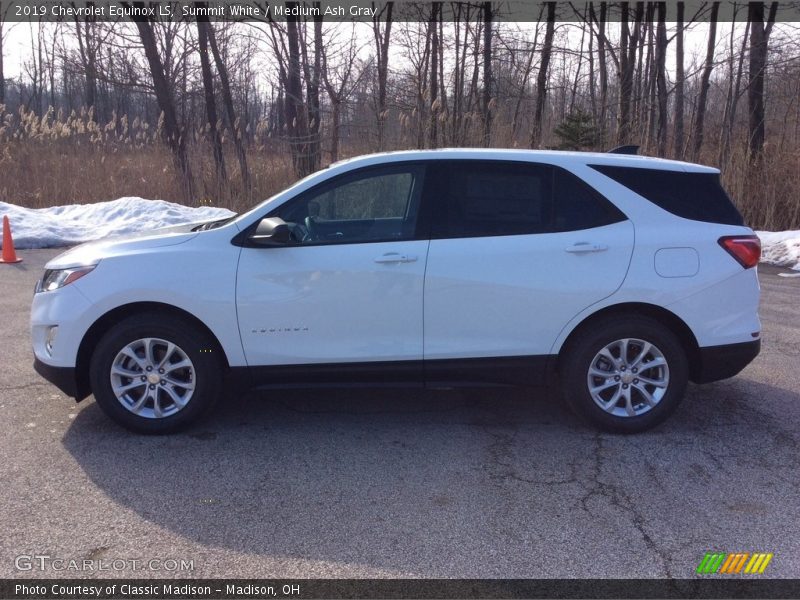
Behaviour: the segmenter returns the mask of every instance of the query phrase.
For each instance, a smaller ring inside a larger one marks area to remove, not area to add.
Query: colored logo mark
[[[697,574],[762,574],[770,562],[773,557],[773,553],[748,553],[706,553],[703,559],[696,569]]]

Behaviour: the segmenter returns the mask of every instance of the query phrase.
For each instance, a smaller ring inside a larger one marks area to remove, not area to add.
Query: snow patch
[[[0,218],[5,215],[9,216],[15,247],[20,249],[44,248],[70,246],[114,235],[127,235],[181,224],[216,220],[232,216],[233,212],[223,208],[207,207],[194,208],[160,200],[150,200],[134,197],[125,197],[116,200],[91,204],[66,205],[40,209],[29,209],[0,201]]]
[[[759,231],[756,232],[761,241],[762,247],[762,252],[761,261],[775,265],[784,267],[800,271],[800,230],[794,231],[775,232]]]

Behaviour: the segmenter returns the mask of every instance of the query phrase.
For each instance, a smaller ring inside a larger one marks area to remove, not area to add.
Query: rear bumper
[[[692,373],[692,381],[696,383],[707,383],[732,377],[736,375],[742,370],[759,354],[762,340],[758,339],[750,342],[704,347],[699,348],[700,365],[698,369]]]
[[[34,369],[38,374],[61,390],[65,394],[74,398],[79,399],[78,385],[76,374],[76,369],[73,367],[57,367],[49,365],[36,358],[34,359]]]

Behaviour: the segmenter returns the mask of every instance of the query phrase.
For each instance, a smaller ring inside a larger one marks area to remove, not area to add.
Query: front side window
[[[306,245],[341,243],[358,243],[412,239],[414,237],[424,168],[418,165],[373,168],[337,178],[313,189],[290,201],[270,215],[280,217],[289,224],[295,243]]]

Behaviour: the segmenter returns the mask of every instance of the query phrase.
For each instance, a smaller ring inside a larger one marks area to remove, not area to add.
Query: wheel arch
[[[587,316],[573,328],[562,344],[557,356],[556,369],[558,370],[566,350],[584,331],[592,327],[598,322],[613,316],[624,316],[639,315],[649,317],[664,325],[677,336],[686,353],[690,369],[689,376],[690,380],[696,379],[699,373],[700,363],[700,353],[698,341],[689,326],[676,314],[662,307],[648,303],[626,302],[605,307]]]
[[[216,345],[216,349],[223,358],[225,368],[229,367],[228,357],[217,336],[199,318],[185,310],[166,303],[148,301],[125,304],[112,309],[101,316],[91,325],[83,337],[78,349],[76,364],[76,380],[77,388],[76,399],[79,401],[87,397],[91,392],[89,369],[93,350],[101,339],[115,323],[134,315],[153,311],[157,311],[162,314],[169,314],[189,322],[209,335]]]

